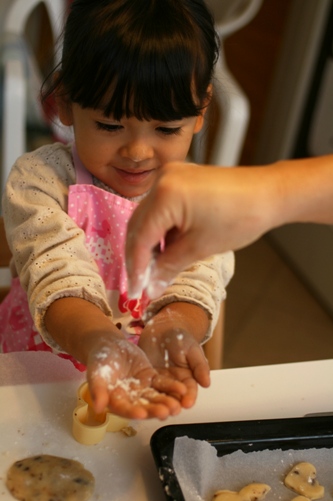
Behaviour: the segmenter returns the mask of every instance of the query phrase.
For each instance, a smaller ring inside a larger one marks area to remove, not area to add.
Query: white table
[[[94,501],[163,501],[164,497],[150,450],[149,441],[152,434],[160,426],[171,424],[292,417],[299,417],[309,413],[333,412],[333,360],[212,371],[212,383],[210,389],[200,390],[198,400],[194,408],[164,422],[155,420],[133,423],[138,432],[136,436],[128,438],[120,434],[108,434],[102,442],[94,446],[84,446],[76,442],[71,435],[72,412],[76,402],[76,390],[85,376],[75,371],[69,362],[47,353],[23,353],[19,354],[0,354],[0,501],[13,501],[2,482],[6,471],[13,461],[34,454],[53,454],[77,459],[90,469],[96,478]]]

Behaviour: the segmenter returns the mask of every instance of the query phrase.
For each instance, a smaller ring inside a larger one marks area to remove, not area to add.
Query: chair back
[[[0,250],[0,303],[9,291],[9,274],[10,276],[9,269],[9,265],[11,258],[11,252],[7,243],[5,231],[3,218],[0,216],[0,243],[1,241]]]
[[[1,18],[0,31],[3,56],[3,84],[2,141],[0,187],[2,191],[11,168],[17,158],[26,152],[27,118],[33,114],[35,119],[42,123],[46,121],[38,99],[38,95],[43,79],[38,65],[26,39],[26,26],[29,18],[39,4],[44,4],[50,23],[53,41],[58,40],[62,29],[65,6],[64,0],[1,0],[0,11]]]
[[[44,3],[46,9],[50,20],[50,24],[55,38],[58,38],[62,26],[63,0],[11,0],[10,6],[5,19],[3,28],[6,32],[19,34],[23,35],[26,23],[30,15],[33,11],[40,3]]]
[[[250,22],[260,9],[263,0],[205,0],[214,17],[216,30],[220,38],[220,56],[215,68],[213,84],[214,90],[213,106],[208,108],[206,123],[210,125],[213,121],[214,125],[207,128],[213,131],[213,135],[208,133],[206,127],[194,137],[191,150],[192,154],[192,161],[199,163],[208,163],[220,166],[234,166],[239,162],[250,117],[250,105],[247,97],[229,70],[224,52],[224,41],[226,37],[232,34]]]
[[[215,19],[216,29],[221,39],[224,38],[234,33],[250,22],[257,13],[262,4],[263,0],[205,0],[208,6],[213,14]]]

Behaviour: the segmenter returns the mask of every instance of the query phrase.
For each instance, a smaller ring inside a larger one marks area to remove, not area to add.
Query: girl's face
[[[172,161],[184,161],[188,153],[193,135],[201,130],[203,123],[203,115],[183,119],[172,122],[148,121],[141,121],[134,117],[122,118],[119,122],[105,117],[102,110],[83,108],[75,103],[70,105],[58,103],[60,120],[66,125],[73,125],[77,151],[82,162],[90,173],[124,197],[135,197],[144,194],[152,187],[158,171],[165,163]]]

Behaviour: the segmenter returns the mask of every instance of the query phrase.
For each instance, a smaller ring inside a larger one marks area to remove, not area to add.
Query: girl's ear
[[[62,93],[60,92],[61,93],[56,92],[55,99],[59,118],[63,125],[68,126],[74,125],[73,124],[72,107],[71,103],[67,97]]]
[[[194,134],[198,133],[202,129],[204,122],[204,117],[208,107],[211,101],[212,97],[213,88],[212,84],[210,84],[207,89],[207,96],[204,101],[202,110],[200,114],[197,118],[194,130]]]

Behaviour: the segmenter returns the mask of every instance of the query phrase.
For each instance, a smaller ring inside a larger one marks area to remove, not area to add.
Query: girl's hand
[[[156,332],[156,327],[153,322],[148,322],[140,337],[139,345],[146,354],[152,365],[156,369],[160,376],[172,378],[176,381],[183,383],[186,387],[186,393],[177,395],[183,408],[189,408],[193,406],[197,398],[198,384],[204,387],[208,387],[210,383],[209,366],[202,349],[198,342],[187,332],[176,328],[160,333]]]
[[[142,419],[154,417],[165,420],[169,415],[176,415],[181,411],[181,405],[179,400],[170,394],[183,396],[186,392],[186,383],[180,378],[173,377],[167,372],[158,374],[151,364],[142,350],[135,345],[122,338],[105,336],[100,338],[99,342],[89,354],[87,368],[87,376],[94,410],[97,414],[103,412],[107,408],[111,412],[120,416],[132,419]]]

